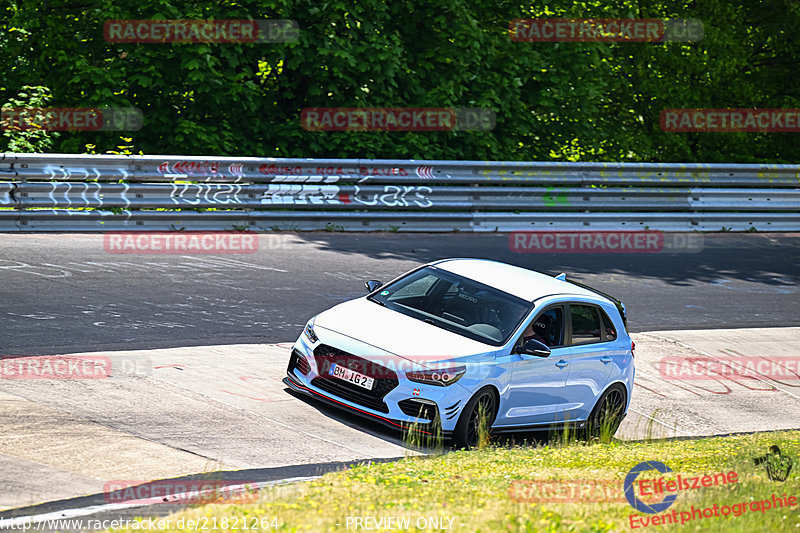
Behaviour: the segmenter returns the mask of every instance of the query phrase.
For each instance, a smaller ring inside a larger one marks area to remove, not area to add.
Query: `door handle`
[[[602,356],[600,359],[600,361],[607,364],[608,363],[612,362],[612,358],[609,356]]]
[[[562,368],[567,366],[568,364],[568,362],[562,359],[555,363],[555,366]]]

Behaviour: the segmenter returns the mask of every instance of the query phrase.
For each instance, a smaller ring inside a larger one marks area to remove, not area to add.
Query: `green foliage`
[[[336,531],[347,528],[343,517],[408,518],[412,527],[401,527],[403,531],[420,530],[413,525],[422,517],[446,517],[452,519],[452,527],[427,528],[433,530],[488,532],[563,532],[631,531],[630,514],[637,514],[624,498],[623,485],[627,473],[641,461],[661,461],[673,470],[664,479],[668,480],[736,471],[736,483],[682,490],[668,513],[727,506],[769,499],[772,494],[792,496],[800,476],[793,468],[785,482],[770,480],[766,464],[755,464],[754,458],[764,456],[772,445],[778,445],[782,453],[796,461],[800,448],[800,431],[782,431],[720,437],[644,442],[614,442],[602,445],[570,442],[532,446],[489,446],[482,449],[408,457],[398,461],[356,465],[305,483],[267,487],[241,504],[236,498],[200,506],[189,506],[171,516],[172,524],[201,517],[221,523],[225,516],[247,517],[247,523],[278,516],[275,531]],[[797,531],[800,526],[800,511],[795,507],[725,516],[696,518],[682,526],[642,531],[705,531],[728,533],[759,531]],[[139,532],[144,528],[137,524],[117,531]],[[610,496],[609,501],[598,501],[597,496]],[[664,495],[654,495],[652,502],[659,501]],[[643,497],[636,487],[633,494]]]
[[[50,88],[53,107],[138,107],[144,114],[144,128],[135,132],[72,132],[31,143],[30,150],[80,153],[90,144],[99,152],[116,151],[120,133],[132,139],[128,144],[145,153],[266,156],[508,160],[593,160],[745,162],[795,162],[800,149],[791,133],[666,133],[659,128],[659,111],[672,107],[799,107],[796,59],[799,55],[800,6],[784,0],[728,2],[558,0],[528,8],[507,0],[383,1],[294,0],[221,2],[200,0],[182,4],[172,1],[99,0],[90,4],[67,1],[9,0],[0,9],[0,102],[9,101],[30,85]],[[698,43],[530,43],[510,41],[507,30],[510,19],[538,17],[603,17],[696,18],[704,21],[705,37]],[[485,107],[496,112],[497,126],[489,132],[312,132],[300,128],[300,112],[307,107]],[[110,19],[192,19],[294,19],[300,26],[299,40],[287,43],[204,44],[115,44],[104,41],[103,24]],[[2,137],[0,151],[11,149],[11,136]]]
[[[48,131],[44,129],[35,127],[36,123],[40,125],[45,119],[41,111],[37,111],[25,121],[31,121],[26,126],[20,127],[19,123],[15,124],[13,120],[1,120],[0,125],[3,130],[3,137],[8,144],[4,151],[17,153],[46,152],[51,151],[55,139],[61,133]],[[15,98],[11,98],[0,107],[4,109],[20,109],[29,108],[33,110],[40,110],[47,106],[52,97],[47,86],[21,86],[21,90]]]

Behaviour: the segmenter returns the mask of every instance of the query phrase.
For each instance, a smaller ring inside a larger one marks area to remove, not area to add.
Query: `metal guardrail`
[[[0,154],[0,231],[95,231],[191,229],[196,230],[252,229],[257,231],[289,229],[304,230],[503,231],[549,229],[657,229],[665,231],[717,231],[721,230],[800,231],[800,165],[683,164],[506,162],[322,159],[218,158],[178,156],[129,156],[46,154]]]

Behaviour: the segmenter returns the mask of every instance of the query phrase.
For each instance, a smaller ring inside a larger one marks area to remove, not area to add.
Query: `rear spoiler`
[[[622,319],[624,325],[627,327],[627,314],[625,306],[621,301],[606,293],[581,283],[567,278],[565,274],[559,274],[556,278],[570,283],[595,293],[606,298],[614,303],[618,310]]]

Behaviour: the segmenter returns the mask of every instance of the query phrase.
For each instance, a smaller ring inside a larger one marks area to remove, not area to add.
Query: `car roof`
[[[496,261],[481,259],[459,258],[452,258],[432,263],[431,266],[477,281],[528,301],[532,301],[542,297],[556,294],[575,295],[597,299],[599,294],[566,281],[563,281],[542,273]]]

